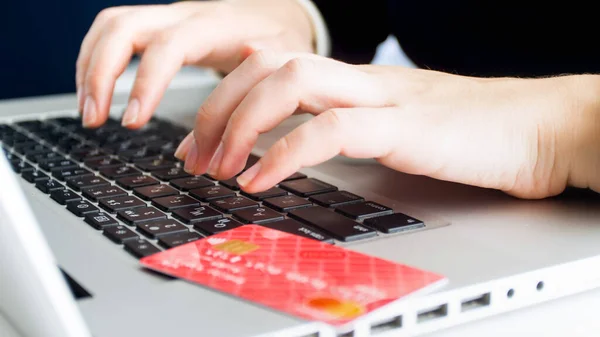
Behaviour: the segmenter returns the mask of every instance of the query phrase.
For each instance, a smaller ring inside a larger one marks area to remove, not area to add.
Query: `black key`
[[[220,199],[211,201],[211,205],[224,212],[230,213],[234,211],[246,208],[255,207],[259,205],[257,203],[245,197],[241,196],[237,196],[224,199]]]
[[[153,159],[155,160],[139,161],[135,163],[136,167],[137,167],[145,171],[151,172],[153,171],[172,168],[176,166],[176,162],[162,159]]]
[[[225,187],[221,186],[210,186],[212,187],[207,187],[196,189],[190,190],[189,193],[192,196],[201,200],[202,201],[206,202],[217,199],[231,197],[235,196],[235,192]]]
[[[41,180],[36,182],[36,186],[38,189],[44,193],[48,194],[55,190],[64,189],[65,187],[57,181],[52,179],[49,179],[45,180]]]
[[[84,164],[93,170],[97,170],[101,168],[120,167],[125,165],[125,163],[119,160],[113,158],[105,157],[104,158],[94,159],[84,160]]]
[[[189,232],[188,228],[172,219],[165,219],[163,220],[152,221],[150,222],[138,223],[136,226],[138,231],[149,238],[154,239],[160,236],[182,232]]]
[[[16,172],[24,173],[32,171],[34,171],[34,169],[31,165],[24,161],[22,161],[16,164]]]
[[[121,159],[131,163],[142,160],[151,160],[158,159],[160,155],[160,151],[155,150],[146,148],[140,149],[130,149],[118,152],[118,155]]]
[[[20,173],[20,169],[19,164],[21,163],[21,159],[17,157],[11,157],[13,158],[9,158],[9,162],[11,166],[11,167],[15,173]]]
[[[258,224],[266,222],[270,222],[284,219],[282,215],[268,208],[259,206],[257,207],[247,208],[234,212],[233,214],[236,218],[245,223],[249,224],[253,223]]]
[[[159,181],[149,176],[141,175],[137,175],[135,176],[131,176],[120,178],[116,180],[117,184],[125,188],[130,190],[135,188],[160,184]]]
[[[125,226],[121,225],[111,226],[107,227],[103,230],[103,234],[117,244],[121,244],[128,240],[140,239],[136,233],[129,229]]]
[[[171,248],[175,247],[201,239],[204,237],[195,232],[183,232],[159,237],[158,241],[160,245],[166,248]]]
[[[162,184],[160,185],[155,185],[140,187],[134,189],[134,193],[143,199],[150,200],[156,198],[174,195],[178,195],[180,193],[173,188],[167,185]]]
[[[177,209],[173,211],[173,216],[182,221],[186,223],[193,223],[201,221],[207,221],[213,219],[218,219],[223,217],[223,214],[217,211],[210,207],[206,206],[201,206],[199,207],[194,207]]]
[[[81,188],[92,187],[98,187],[103,186],[110,185],[110,183],[104,179],[93,175],[89,176],[80,176],[74,177],[70,179],[67,179],[67,185],[76,191],[80,191]]]
[[[228,230],[242,226],[243,224],[235,220],[228,218],[224,218],[222,219],[214,220],[199,222],[194,224],[194,228],[208,235],[212,235]]]
[[[364,225],[374,228],[382,232],[387,233],[393,233],[425,227],[425,225],[422,221],[404,214],[400,213],[393,214],[367,219],[364,221]]]
[[[127,192],[116,186],[109,185],[107,186],[96,187],[82,188],[81,190],[84,197],[95,202],[101,199],[110,197],[114,197],[123,196],[127,195]]]
[[[114,213],[120,211],[142,207],[148,206],[141,200],[133,196],[120,196],[122,197],[106,198],[99,200],[99,206],[111,213]]]
[[[115,226],[119,224],[114,218],[110,217],[107,213],[101,212],[97,213],[91,213],[85,214],[85,222],[92,226],[94,228],[100,230],[110,226]]]
[[[82,198],[71,190],[67,189],[62,189],[58,190],[55,190],[50,193],[51,198],[60,204],[63,205],[67,204],[69,202],[82,200]]]
[[[40,171],[34,170],[28,170],[24,172],[22,172],[22,177],[27,181],[31,183],[34,183],[41,180],[46,180],[50,178],[47,175]]]
[[[78,161],[89,160],[97,159],[107,157],[108,153],[99,148],[91,147],[92,146],[88,146],[81,148],[76,148],[70,152],[70,157]]]
[[[51,161],[57,161],[66,160],[62,155],[56,152],[34,152],[27,155],[27,159],[35,163],[42,164],[40,163],[45,163]]]
[[[263,200],[264,204],[277,210],[281,212],[287,212],[293,209],[311,206],[313,204],[307,200],[294,195],[286,195],[284,196],[276,197]]]
[[[290,216],[311,226],[320,229],[341,241],[353,241],[372,237],[377,235],[375,231],[339,214],[319,206],[304,208],[294,210],[289,213]]]
[[[164,181],[170,181],[174,179],[192,177],[192,176],[184,171],[182,167],[173,167],[169,169],[164,169],[153,171],[152,170],[152,175],[155,177]]]
[[[137,258],[141,258],[152,255],[159,252],[161,250],[154,246],[147,241],[143,239],[139,239],[137,240],[128,240],[124,242],[124,249],[135,257]]]
[[[118,218],[129,224],[133,224],[150,221],[164,219],[166,218],[166,215],[157,209],[153,207],[141,207],[139,208],[131,209],[118,212]]]
[[[171,180],[170,183],[173,186],[183,191],[188,191],[190,190],[204,187],[215,186],[215,184],[209,180],[201,176],[192,176],[194,177],[183,178]]]
[[[325,207],[336,207],[341,205],[346,204],[364,201],[363,198],[351,193],[344,191],[337,191],[335,192],[325,193],[311,196],[309,199],[311,201]]]
[[[240,189],[240,187],[237,181],[237,177],[235,177],[225,180],[219,181],[219,184],[224,186],[232,190],[239,191]]]
[[[100,174],[110,179],[114,180],[122,177],[131,176],[138,176],[142,174],[142,172],[132,167],[128,166],[118,166],[116,167],[106,167],[99,169]]]
[[[300,196],[305,197],[315,194],[331,192],[336,191],[337,187],[331,185],[316,179],[312,178],[302,179],[287,181],[280,183],[279,187],[289,191]]]
[[[342,214],[351,218],[360,220],[369,217],[386,215],[394,213],[392,209],[374,202],[365,202],[343,205],[336,208],[336,211]]]
[[[270,198],[281,196],[285,196],[289,193],[277,187],[273,187],[263,192],[259,192],[251,194],[243,191],[241,193],[246,196],[254,200],[261,201],[265,199]]]
[[[175,209],[187,207],[199,206],[200,202],[197,200],[190,197],[186,195],[173,195],[175,196],[170,196],[152,199],[152,204],[160,209],[164,211],[170,212]]]
[[[286,219],[284,220],[260,224],[262,226],[293,234],[312,239],[319,241],[322,241],[330,243],[334,242],[333,238],[327,234],[313,228],[307,226],[295,220],[291,219]]]
[[[307,178],[307,176],[306,175],[299,172],[297,172],[295,173],[283,180],[283,181],[287,181],[301,179]]]
[[[84,168],[70,168],[62,169],[64,168],[60,168],[52,170],[52,173],[53,177],[59,180],[64,181],[67,179],[75,177],[86,176],[92,176],[93,174],[92,172]]]
[[[95,206],[89,202],[84,200],[80,200],[76,201],[73,201],[67,202],[67,209],[77,216],[82,217],[86,214],[88,213],[92,213],[99,212],[99,209]]]
[[[13,147],[13,151],[24,155],[27,155],[27,153],[40,152],[48,152],[51,150],[45,146],[33,141],[31,142],[21,143]]]
[[[49,159],[51,160],[46,160],[38,161],[39,166],[44,170],[49,171],[53,169],[60,168],[75,168],[79,166],[74,162],[70,160],[66,159]]]

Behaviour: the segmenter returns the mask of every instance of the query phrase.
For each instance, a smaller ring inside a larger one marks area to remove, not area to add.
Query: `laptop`
[[[0,250],[0,314],[23,336],[301,336],[418,336],[595,288],[600,284],[600,198],[592,192],[576,190],[542,201],[517,200],[500,192],[407,175],[382,167],[373,161],[336,158],[315,167],[302,169],[269,191],[250,196],[239,189],[234,180],[216,181],[206,176],[189,177],[172,154],[178,143],[190,130],[198,103],[198,89],[170,91],[150,124],[140,131],[122,130],[117,120],[124,107],[115,105],[110,122],[96,130],[82,129],[72,96],[48,97],[0,104]],[[148,271],[139,265],[139,258],[246,224],[259,224],[442,274],[448,278],[448,285],[433,292],[407,298],[356,321],[348,331],[338,331],[322,323],[306,321],[193,284]],[[276,140],[310,117],[294,116],[260,138],[247,167],[257,160]]]

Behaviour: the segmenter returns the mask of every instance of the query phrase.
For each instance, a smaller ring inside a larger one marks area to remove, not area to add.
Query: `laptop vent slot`
[[[443,304],[438,306],[420,311],[417,315],[417,323],[423,323],[437,319],[447,316],[448,312],[448,306],[447,304]]]

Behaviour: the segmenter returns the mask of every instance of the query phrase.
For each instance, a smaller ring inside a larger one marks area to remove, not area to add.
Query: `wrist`
[[[316,43],[313,24],[311,17],[304,7],[300,4],[298,0],[224,0],[239,5],[247,6],[272,20],[279,22],[285,28],[297,35],[302,44],[308,46],[312,46],[312,52],[315,52],[315,45]]]
[[[567,95],[564,119],[566,126],[560,136],[560,141],[564,143],[563,150],[563,156],[568,159],[568,177],[567,184],[572,187],[587,188],[600,192],[600,95],[600,75],[578,75],[565,77],[565,94]]]

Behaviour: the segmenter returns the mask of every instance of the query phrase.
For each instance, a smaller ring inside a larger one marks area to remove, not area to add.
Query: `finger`
[[[144,125],[151,117],[153,112],[158,104],[171,81],[183,65],[197,64],[214,50],[218,45],[223,44],[224,38],[221,34],[198,34],[198,32],[206,32],[212,30],[219,31],[224,24],[220,18],[212,16],[195,16],[178,25],[170,28],[159,33],[147,47],[141,60],[131,93],[128,107],[123,117],[123,125],[130,128],[138,128]]]
[[[100,37],[94,47],[87,67],[84,71],[84,85],[82,93],[84,104],[84,125],[93,127],[101,125],[106,120],[115,82],[125,69],[134,53],[144,50],[155,32],[176,23],[189,14],[169,6],[152,6],[139,11],[131,11],[115,17],[105,25],[104,33]]]
[[[252,193],[266,190],[304,167],[316,165],[330,159],[339,154],[354,158],[384,158],[391,153],[395,145],[393,141],[398,130],[398,108],[347,108],[328,110],[303,124],[275,143],[257,163],[239,176],[237,180],[245,192]]]
[[[82,89],[86,70],[88,66],[90,57],[94,49],[94,46],[104,30],[107,23],[115,17],[128,11],[131,10],[131,7],[122,6],[120,7],[113,7],[104,9],[97,15],[89,29],[81,44],[79,54],[76,63],[76,85],[78,101],[78,108],[80,112],[83,108]]]
[[[185,160],[186,156],[189,151],[192,144],[195,140],[194,139],[193,131],[192,131],[184,138],[176,150],[174,156],[179,159],[181,160]]]
[[[234,111],[222,136],[223,154],[221,163],[209,168],[209,174],[214,175],[220,179],[227,179],[232,177],[243,169],[245,161],[256,142],[259,135],[270,130],[279,124],[297,110],[306,111],[316,114],[332,108],[357,107],[377,107],[389,105],[389,101],[386,96],[386,90],[380,84],[377,76],[362,71],[358,68],[347,64],[323,58],[297,58],[288,62],[281,68],[253,88]]]
[[[220,142],[221,137],[232,112],[241,102],[247,93],[257,84],[275,71],[291,58],[301,55],[297,53],[279,54],[269,50],[261,50],[254,53],[222,80],[201,106],[197,114],[194,132],[197,141],[194,145],[198,154],[196,161],[186,160],[186,172],[196,174],[204,174]]]

